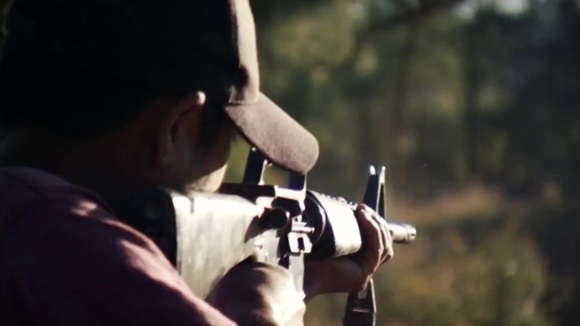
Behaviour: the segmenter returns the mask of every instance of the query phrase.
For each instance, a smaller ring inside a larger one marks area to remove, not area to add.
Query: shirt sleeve
[[[3,291],[17,297],[18,305],[26,310],[23,314],[38,324],[55,325],[232,325],[235,324],[203,300],[194,296],[178,273],[153,243],[143,235],[115,219],[106,211],[92,202],[84,202],[78,198],[73,202],[65,200],[37,203],[34,208],[20,218],[4,243],[2,287],[11,286],[11,291]]]

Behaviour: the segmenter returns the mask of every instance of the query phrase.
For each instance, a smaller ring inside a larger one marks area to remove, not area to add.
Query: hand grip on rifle
[[[306,223],[316,231],[310,236],[313,245],[312,250],[308,255],[309,259],[321,260],[331,257],[343,256],[355,253],[361,249],[362,241],[356,217],[356,205],[340,197],[332,197],[308,189],[306,194],[304,216]],[[364,203],[384,217],[384,170],[378,173],[372,169],[365,195]],[[410,243],[416,238],[416,228],[409,224],[388,221],[388,228],[395,243]]]
[[[343,326],[376,326],[376,312],[377,310],[375,298],[375,292],[373,280],[371,279],[362,293],[351,293],[348,295],[343,322]],[[365,193],[363,203],[376,211],[381,217],[386,217],[385,192],[385,167],[381,167],[378,172],[374,166],[371,166],[367,186]],[[407,243],[413,241],[416,235],[416,231],[413,226],[402,224],[389,224],[389,229],[393,236],[393,241]]]

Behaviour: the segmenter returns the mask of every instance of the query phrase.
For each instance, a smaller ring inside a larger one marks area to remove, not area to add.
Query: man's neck
[[[123,214],[132,196],[137,192],[140,185],[135,183],[134,176],[122,168],[122,164],[118,164],[119,156],[111,155],[102,150],[107,145],[98,143],[82,143],[37,130],[23,130],[12,133],[3,139],[0,148],[0,166],[23,167],[35,168],[58,176],[73,184],[90,190],[96,193],[101,197],[112,207],[116,214]]]

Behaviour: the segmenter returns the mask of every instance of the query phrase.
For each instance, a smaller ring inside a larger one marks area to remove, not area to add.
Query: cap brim
[[[240,131],[247,141],[263,153],[268,160],[282,167],[295,172],[306,174],[315,165],[319,152],[319,147],[316,138],[276,104],[264,95],[260,93],[258,101],[254,103],[245,105],[231,105],[226,107],[227,114]]]

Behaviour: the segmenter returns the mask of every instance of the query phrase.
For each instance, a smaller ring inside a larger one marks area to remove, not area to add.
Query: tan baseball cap
[[[71,62],[89,71],[153,89],[175,93],[197,91],[205,91],[210,99],[213,94],[220,94],[227,114],[245,138],[271,161],[284,168],[301,173],[309,172],[317,160],[319,148],[315,137],[260,91],[259,74],[254,21],[248,0],[60,0],[53,1],[36,0],[15,0],[8,18],[9,37],[6,47],[15,47],[24,44],[34,44],[34,49]]]

